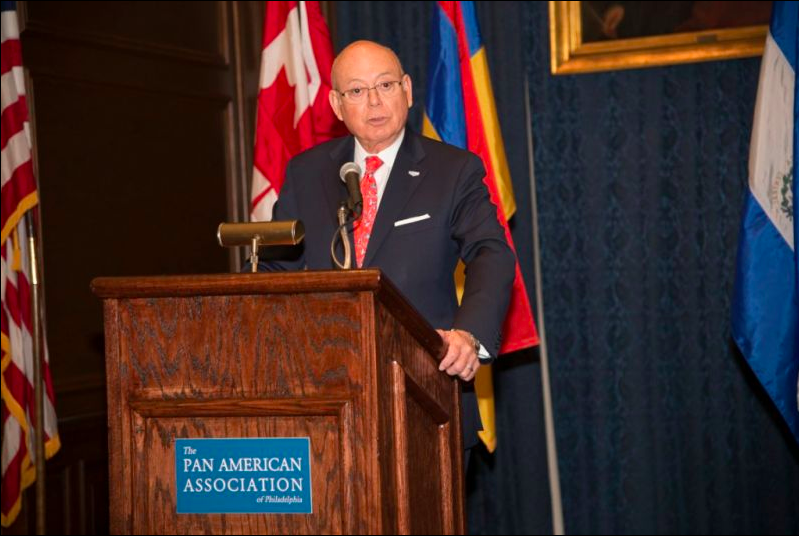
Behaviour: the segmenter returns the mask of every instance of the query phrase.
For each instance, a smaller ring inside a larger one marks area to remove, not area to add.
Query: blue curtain
[[[729,313],[739,219],[746,184],[749,143],[760,58],[558,77],[550,75],[547,2],[477,2],[478,14],[488,56],[519,210],[513,220],[513,233],[529,292],[533,293],[532,230],[524,103],[530,100],[541,243],[543,291],[566,533],[680,533],[799,533],[799,449],[730,340]],[[469,527],[471,533],[550,533],[551,527],[544,447],[539,363],[534,352],[524,352],[498,362],[496,380],[500,442],[496,455],[482,455],[469,481]],[[431,2],[336,2],[338,48],[357,38],[375,39],[395,49],[414,80],[415,108],[410,122],[419,129],[424,94]]]

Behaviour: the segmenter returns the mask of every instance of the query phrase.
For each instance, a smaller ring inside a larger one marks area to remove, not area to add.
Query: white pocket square
[[[432,218],[429,214],[423,214],[425,215],[418,216],[396,221],[394,224],[395,227],[399,227],[405,225]]]

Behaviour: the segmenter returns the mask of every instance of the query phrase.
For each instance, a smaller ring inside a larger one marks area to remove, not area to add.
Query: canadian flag
[[[317,1],[268,1],[266,5],[263,47],[261,62],[250,216],[252,221],[267,221],[272,219],[272,209],[282,186],[287,163],[291,157],[321,142],[347,133],[345,127],[335,116],[328,103],[328,94],[331,88],[330,74],[334,55],[329,32]]]

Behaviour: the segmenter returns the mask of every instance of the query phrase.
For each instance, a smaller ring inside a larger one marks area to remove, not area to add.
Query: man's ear
[[[332,88],[329,93],[329,102],[332,109],[334,113],[339,120],[343,121],[343,117],[341,111],[341,101],[339,95],[337,91]]]
[[[403,91],[405,92],[408,103],[408,108],[411,108],[413,103],[412,86],[412,81],[410,76],[407,73],[403,75]]]

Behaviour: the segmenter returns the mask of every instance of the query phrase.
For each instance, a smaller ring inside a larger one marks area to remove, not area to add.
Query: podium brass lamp
[[[252,272],[256,272],[258,264],[258,247],[263,246],[298,245],[304,238],[304,224],[299,220],[291,220],[287,221],[256,222],[240,223],[222,223],[218,226],[217,237],[219,245],[224,247],[251,246],[250,262]]]

